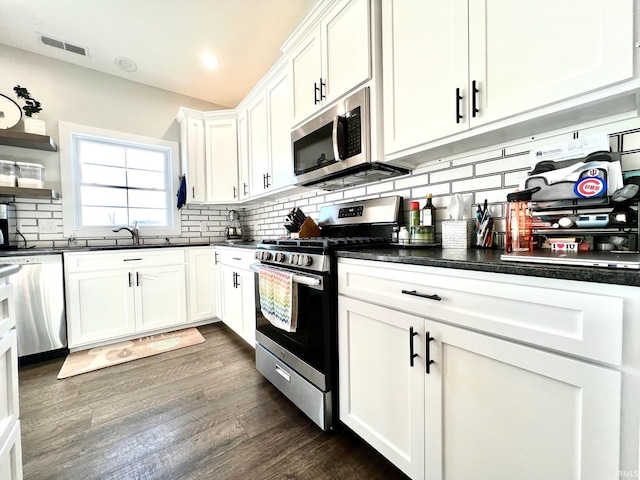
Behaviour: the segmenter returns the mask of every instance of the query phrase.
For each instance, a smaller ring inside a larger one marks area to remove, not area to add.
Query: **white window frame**
[[[122,232],[116,233],[112,231],[112,227],[83,227],[78,224],[79,212],[81,207],[78,203],[79,196],[75,190],[78,184],[75,180],[75,140],[78,136],[125,143],[135,146],[159,147],[167,150],[169,158],[167,175],[171,180],[168,195],[170,199],[175,199],[179,186],[179,143],[172,141],[108,130],[65,122],[59,122],[60,165],[61,175],[61,187],[63,214],[63,233],[64,237],[118,239],[127,239]],[[173,200],[167,213],[169,227],[139,226],[140,237],[181,236],[181,216]]]

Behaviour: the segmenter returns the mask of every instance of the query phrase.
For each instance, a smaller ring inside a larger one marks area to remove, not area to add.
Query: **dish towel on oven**
[[[259,270],[259,291],[261,307],[262,312],[265,318],[275,326],[289,332],[295,332],[297,324],[297,290],[294,285],[292,273],[261,266]]]

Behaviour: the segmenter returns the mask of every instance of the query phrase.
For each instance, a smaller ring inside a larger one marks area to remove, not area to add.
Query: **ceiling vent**
[[[41,42],[45,45],[49,46],[87,57],[89,56],[88,48],[69,43],[62,40],[56,39],[46,35],[38,34]]]

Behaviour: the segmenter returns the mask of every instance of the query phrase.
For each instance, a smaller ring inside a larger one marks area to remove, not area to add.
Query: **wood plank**
[[[198,328],[206,338],[205,343],[58,381],[56,377],[63,360],[58,359],[20,368],[20,398],[22,414],[24,479],[96,478],[107,479],[242,479],[290,478],[303,479],[407,479],[404,475],[357,436],[347,430],[334,433],[324,433],[255,370],[254,350],[221,323]]]

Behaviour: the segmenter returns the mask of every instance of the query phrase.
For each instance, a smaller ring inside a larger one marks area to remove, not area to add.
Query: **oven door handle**
[[[294,273],[293,275],[293,282],[303,285],[318,289],[324,289],[322,278],[303,275],[298,274]],[[261,263],[258,262],[251,264],[250,269],[259,274]],[[271,269],[292,273],[290,270],[274,267],[269,266],[268,268],[273,268]]]

